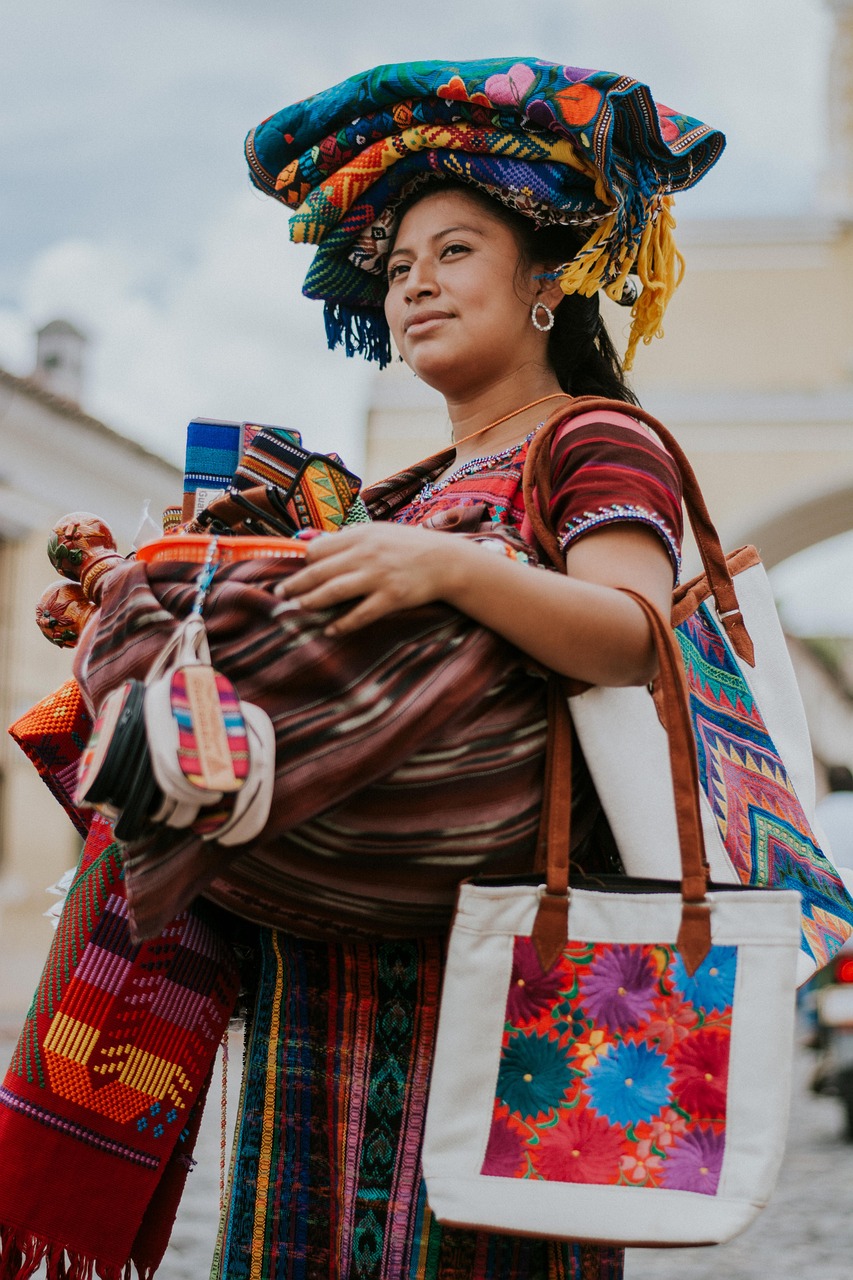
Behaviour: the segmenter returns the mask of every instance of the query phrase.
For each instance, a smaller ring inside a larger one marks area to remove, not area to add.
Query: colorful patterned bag
[[[307,527],[331,532],[347,523],[359,522],[369,518],[363,504],[359,499],[360,479],[346,469],[338,455],[310,452],[303,448],[299,433],[276,427],[262,427],[252,436],[226,490],[211,501],[199,517],[200,527],[211,527],[216,522],[234,531],[252,534],[290,536]]]
[[[783,1155],[793,1042],[794,988],[800,921],[799,899],[795,891],[707,885],[696,760],[680,654],[670,627],[649,603],[632,593],[652,623],[660,661],[660,703],[666,725],[677,829],[654,842],[681,865],[680,885],[615,879],[569,889],[570,729],[566,700],[558,686],[551,699],[547,799],[539,838],[548,883],[475,881],[462,885],[450,940],[425,1134],[423,1165],[431,1209],[440,1222],[588,1242],[634,1245],[691,1245],[723,1242],[747,1226],[770,1196]]]
[[[817,823],[813,758],[805,714],[767,575],[755,547],[745,547],[725,556],[691,465],[669,430],[642,409],[605,399],[578,397],[567,411],[562,408],[534,438],[525,467],[525,502],[530,528],[522,532],[539,543],[559,570],[565,571],[565,559],[547,518],[553,432],[575,416],[597,410],[627,414],[647,424],[658,435],[681,471],[685,503],[705,572],[675,590],[671,619],[687,678],[693,742],[699,770],[701,811],[706,849],[714,881],[797,889],[802,899],[802,933],[797,982],[802,983],[827,962],[853,932],[853,905],[844,871],[835,868]],[[594,687],[570,699],[572,717],[583,753],[629,876],[660,877],[662,849],[675,850],[675,815],[667,761],[666,737],[647,689]],[[664,874],[675,877],[678,865],[674,859]]]

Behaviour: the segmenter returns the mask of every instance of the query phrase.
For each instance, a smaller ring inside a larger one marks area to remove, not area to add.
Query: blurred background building
[[[0,722],[4,728],[70,677],[72,651],[60,650],[42,638],[35,625],[35,603],[45,587],[58,580],[46,556],[47,533],[61,516],[73,510],[95,511],[110,524],[122,552],[130,550],[149,504],[155,520],[166,505],[180,501],[182,476],[179,470],[85,413],[80,403],[85,377],[86,337],[70,323],[58,319],[39,330],[34,371],[27,379],[0,369],[0,432],[3,444],[0,472]],[[4,732],[0,736],[0,1019],[17,1016],[27,1004],[41,969],[50,939],[50,923],[42,916],[53,900],[44,893],[74,862],[80,847],[77,835],[28,760]]]

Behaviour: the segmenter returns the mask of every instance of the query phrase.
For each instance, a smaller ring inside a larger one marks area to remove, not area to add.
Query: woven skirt
[[[336,945],[295,938],[280,931],[260,930],[257,996],[247,1030],[246,1061],[229,1188],[211,1278],[217,1280],[622,1280],[623,1251],[441,1227],[429,1211],[419,1162],[439,1003],[443,946],[439,938]]]

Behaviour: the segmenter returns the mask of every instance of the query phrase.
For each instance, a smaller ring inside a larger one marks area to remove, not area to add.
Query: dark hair
[[[589,297],[575,294],[566,295],[554,310],[555,322],[548,339],[548,358],[562,389],[570,394],[603,396],[635,404],[640,403],[627,383],[619,358],[600,314],[599,297],[598,292]],[[426,196],[445,191],[461,191],[506,225],[514,234],[519,246],[518,273],[529,272],[536,263],[555,267],[572,259],[588,237],[589,231],[561,224],[537,226],[531,218],[521,214],[474,186],[459,181],[434,178],[410,191],[396,208],[396,228],[406,212]]]

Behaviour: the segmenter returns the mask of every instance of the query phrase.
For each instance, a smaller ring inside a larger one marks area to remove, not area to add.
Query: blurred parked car
[[[820,1056],[810,1087],[816,1094],[838,1097],[844,1108],[845,1124],[844,1135],[847,1141],[853,1142],[853,940],[847,943],[828,966],[817,975],[806,995],[806,1012],[811,1005],[814,1031],[810,1042]]]

